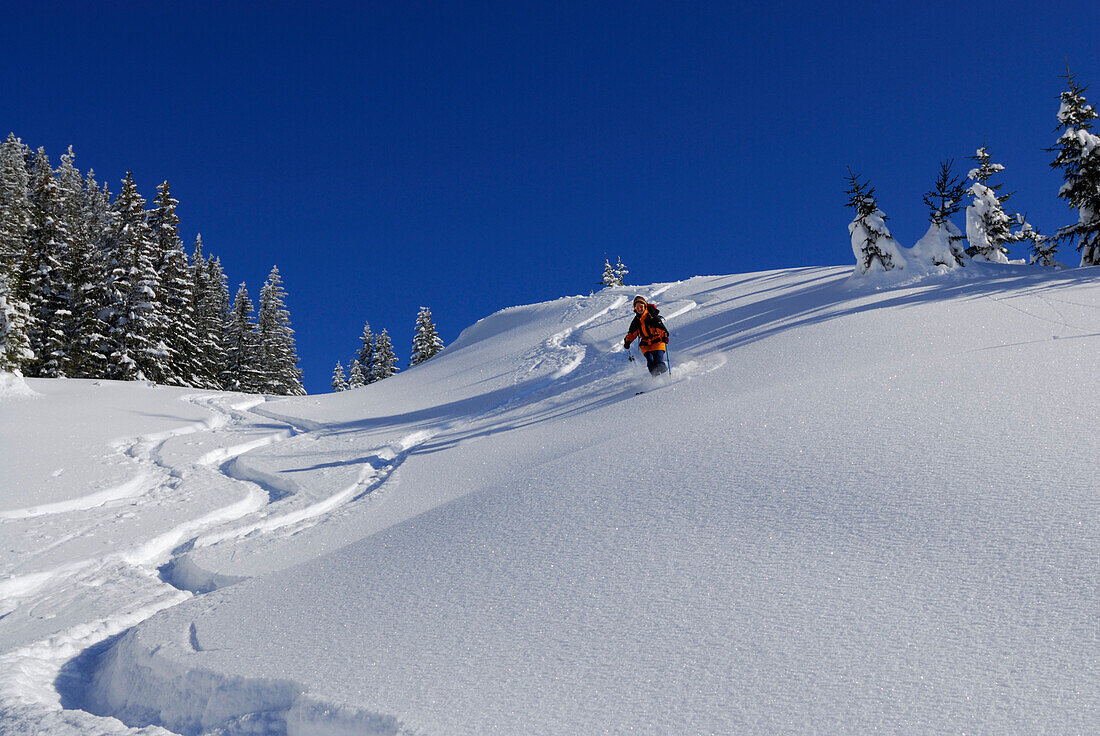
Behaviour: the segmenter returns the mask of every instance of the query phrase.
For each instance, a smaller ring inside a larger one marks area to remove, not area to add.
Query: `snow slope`
[[[1,474],[0,733],[362,734],[793,733],[871,732],[1090,733],[1100,721],[1100,633],[1096,360],[1100,301],[1095,269],[1060,271],[979,264],[917,284],[873,291],[848,283],[849,269],[810,269],[697,279],[642,289],[661,305],[672,333],[673,379],[653,381],[621,351],[632,291],[620,289],[505,310],[467,329],[443,354],[411,371],[355,392],[280,400],[103,383],[33,381],[0,397],[4,454]],[[53,483],[86,468],[87,488]]]

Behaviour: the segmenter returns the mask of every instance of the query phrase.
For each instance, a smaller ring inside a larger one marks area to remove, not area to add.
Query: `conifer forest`
[[[281,395],[299,395],[305,392],[279,268],[273,267],[254,304],[243,282],[232,299],[221,260],[205,252],[200,234],[189,254],[181,241],[176,201],[167,181],[160,184],[150,206],[141,195],[131,173],[127,173],[116,196],[90,170],[83,174],[75,165],[71,146],[55,169],[43,147],[34,152],[12,133],[0,146],[0,371],[17,371],[31,377],[60,377],[151,381],[159,384]]]

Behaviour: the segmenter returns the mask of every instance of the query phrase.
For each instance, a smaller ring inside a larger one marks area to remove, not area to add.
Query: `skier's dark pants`
[[[663,374],[667,371],[666,358],[666,351],[662,350],[655,350],[642,353],[646,359],[648,368],[651,375],[656,376]]]

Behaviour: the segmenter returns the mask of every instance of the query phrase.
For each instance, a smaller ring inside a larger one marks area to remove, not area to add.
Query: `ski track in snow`
[[[118,552],[0,581],[0,596],[4,601],[4,614],[23,606],[30,608],[78,599],[82,588],[91,587],[123,602],[113,614],[71,627],[33,644],[0,655],[0,734],[126,733],[165,734],[170,732],[156,727],[132,729],[117,720],[63,708],[56,684],[64,664],[89,648],[140,623],[157,612],[191,598],[193,594],[171,586],[158,576],[157,567],[173,556],[173,551],[201,534],[252,513],[268,504],[269,495],[256,484],[232,479],[246,490],[242,498],[186,521]],[[124,499],[139,499],[139,512],[157,504],[157,499],[141,500],[152,491],[166,486],[176,489],[201,473],[222,473],[214,464],[295,435],[293,427],[229,448],[210,451],[194,460],[189,471],[164,463],[159,454],[169,440],[194,433],[220,431],[248,421],[242,414],[265,400],[255,396],[223,406],[220,396],[199,394],[180,397],[215,412],[210,418],[162,432],[113,443],[113,450],[139,466],[135,477],[121,485],[72,500],[7,512],[2,518],[11,521],[90,510]]]
[[[139,475],[122,484],[76,499],[0,512],[0,521],[26,519],[35,517],[87,510],[105,505],[111,502],[127,499],[141,495],[150,489],[152,478],[145,475]]]
[[[444,422],[435,428],[412,433],[368,455],[355,481],[337,492],[304,507],[285,512],[263,502],[256,508],[253,493],[222,518],[203,517],[151,540],[124,558],[128,564],[170,568],[178,558],[186,568],[190,564],[184,553],[193,549],[242,540],[256,534],[292,533],[321,520],[347,504],[374,493],[415,450],[432,439],[523,403],[582,366],[588,351],[584,344],[574,340],[584,329],[627,303],[627,296],[619,296],[612,303],[569,328],[550,337],[543,346],[536,366],[548,360],[559,367],[542,383],[476,415]],[[318,729],[340,733],[395,733],[399,726],[386,715],[350,709],[336,709],[297,693],[283,693],[285,682],[223,683],[214,674],[191,673],[196,679],[214,679],[210,687],[247,690],[239,694],[236,710],[224,713],[224,721],[244,724],[254,717],[278,730],[293,721],[311,733]],[[194,460],[194,466],[218,471],[225,477],[260,490],[265,480],[260,472],[238,467],[234,460],[248,452],[294,436],[298,431],[291,429],[228,447],[208,451]],[[134,455],[153,459],[167,437],[146,437],[134,445],[139,449]],[[172,587],[179,597],[166,604],[147,609],[148,615],[192,597]],[[260,517],[236,526],[217,525],[219,521],[244,518],[250,515]],[[97,629],[106,632],[97,641],[129,627],[108,626]],[[198,651],[196,630],[189,631],[191,646]],[[209,579],[204,579],[202,592],[218,587]],[[196,571],[185,568],[180,577],[192,576]],[[85,641],[83,649],[97,642]],[[251,407],[235,406],[238,411]],[[693,302],[682,311],[694,308]],[[191,714],[179,716],[186,721]],[[56,677],[56,668],[49,670]]]
[[[1035,294],[1025,294],[1025,295],[994,299],[995,303],[1037,320],[1050,323],[1070,330],[1074,330],[1084,335],[1093,333],[1092,329],[1078,326],[1068,322],[1062,311],[1055,307],[1051,299]],[[1046,306],[1057,317],[1053,318],[1036,314],[1023,307],[1019,307],[1009,302],[1023,298],[1035,299]]]
[[[605,325],[601,320],[629,303],[625,294],[593,314],[546,340],[529,370],[535,370],[549,360],[553,368],[547,379],[480,414],[447,422],[430,430],[414,432],[368,455],[355,481],[322,499],[289,511],[280,509],[273,492],[281,490],[253,471],[239,467],[236,460],[252,451],[295,437],[303,431],[290,426],[238,443],[208,450],[190,460],[190,469],[162,459],[162,451],[171,439],[201,432],[229,432],[257,421],[246,413],[265,400],[256,396],[226,404],[217,394],[191,394],[180,398],[214,412],[210,418],[165,431],[114,443],[113,450],[138,465],[138,472],[129,481],[76,499],[4,512],[0,523],[96,509],[124,500],[139,505],[139,512],[158,501],[148,496],[161,487],[182,488],[201,480],[201,474],[216,474],[245,491],[241,499],[183,522],[117,553],[0,581],[0,596],[6,601],[0,616],[17,606],[47,605],[54,596],[64,600],[85,585],[118,586],[119,592],[107,594],[124,602],[113,614],[78,625],[0,656],[0,733],[34,733],[171,734],[160,727],[131,728],[116,719],[64,708],[57,685],[64,666],[88,649],[131,628],[160,611],[192,598],[195,593],[173,585],[169,577],[159,574],[192,549],[241,540],[256,534],[291,534],[376,491],[417,448],[441,434],[509,410],[533,398],[585,364],[589,348],[579,339],[589,327]],[[376,714],[330,713],[326,706],[298,697],[286,702],[282,718],[294,717],[320,728],[339,727],[338,722],[361,723],[364,718],[388,733],[396,727],[392,720]],[[690,360],[676,367],[680,377],[717,368]],[[668,313],[669,320],[698,307],[689,300]],[[652,291],[651,300],[677,284],[672,283]],[[252,687],[267,691],[266,683],[255,683]],[[191,640],[194,647],[198,636],[192,629]]]
[[[190,460],[191,468],[185,469],[166,463],[160,455],[168,440],[199,432],[231,431],[236,426],[258,421],[244,413],[265,401],[256,397],[223,406],[219,396],[198,394],[180,397],[215,412],[210,419],[112,444],[112,450],[139,465],[136,477],[118,486],[68,501],[6,512],[4,522],[99,508],[118,500],[141,499],[157,488],[201,482],[200,473],[214,473],[244,489],[243,498],[187,521],[122,551],[0,581],[1,616],[21,606],[31,608],[59,600],[68,603],[84,586],[119,587],[104,594],[125,601],[113,614],[78,625],[0,656],[0,734],[172,734],[161,727],[132,728],[116,719],[64,708],[56,685],[65,665],[92,647],[131,628],[160,611],[192,598],[196,593],[179,588],[158,572],[191,549],[261,534],[291,534],[344,506],[375,492],[416,448],[433,438],[438,431],[417,431],[377,450],[366,461],[355,482],[318,501],[290,511],[278,511],[263,483],[235,467],[234,460],[256,449],[267,447],[302,433],[292,425],[248,441],[209,450]],[[390,732],[392,724],[382,715],[334,711],[307,698],[295,698],[283,714],[314,726],[375,723]],[[259,519],[235,526],[232,522],[258,515]],[[462,422],[451,422],[440,429],[447,430]]]
[[[624,295],[615,298],[611,304],[565,330],[555,334],[545,342],[529,371],[534,371],[548,360],[560,367],[552,373],[549,379],[515,396],[484,415],[497,414],[544,392],[557,381],[570,375],[584,364],[588,353],[587,345],[581,341],[586,329],[603,326],[612,320],[597,321],[609,316],[630,302],[630,298]],[[720,353],[705,360],[696,359],[690,355],[684,355],[684,362],[674,365],[674,375],[670,376],[670,383],[711,372],[725,364],[726,357]],[[667,322],[698,308],[697,302],[690,300],[674,300],[664,307],[671,310],[661,315]],[[610,380],[621,367],[605,362],[591,367],[603,371],[604,376],[588,376],[593,380]],[[660,286],[652,291],[647,298],[652,300],[668,291],[681,282],[674,282]],[[621,335],[616,333],[608,352],[621,351]],[[620,316],[615,316],[614,321],[620,320]]]
[[[608,306],[602,310],[561,332],[555,334],[544,344],[548,354],[555,357],[560,366],[552,375],[551,380],[555,380],[565,377],[581,366],[588,350],[585,345],[572,340],[574,335],[598,319],[623,306],[629,299],[625,296],[619,296]],[[547,356],[540,356],[539,360],[540,364]]]
[[[576,371],[584,362],[588,352],[587,346],[578,339],[586,329],[597,325],[597,321],[610,315],[629,303],[630,299],[627,295],[619,295],[607,306],[566,329],[553,335],[544,343],[543,347],[534,358],[534,362],[529,370],[534,371],[548,360],[559,367],[550,375],[550,384]],[[697,302],[687,300],[674,310],[662,316],[667,320],[676,318],[698,307]],[[673,282],[654,289],[647,298],[652,300],[675,286],[680,282]],[[523,394],[522,399],[546,387],[546,385],[540,385]],[[619,341],[615,339],[612,349],[616,347]]]
[[[666,316],[665,319],[673,319],[682,315],[698,307],[697,303],[689,300],[685,305],[677,309]]]
[[[448,422],[435,430],[415,432],[375,451],[364,464],[355,482],[320,500],[290,511],[277,511],[261,480],[239,469],[234,461],[251,451],[291,438],[301,432],[291,426],[241,442],[211,449],[190,460],[190,469],[163,460],[162,451],[171,439],[201,432],[228,432],[251,421],[244,413],[265,401],[257,396],[225,404],[218,395],[192,394],[180,398],[214,412],[209,418],[165,431],[114,442],[111,449],[137,466],[134,476],[126,482],[74,499],[4,512],[0,522],[11,522],[111,507],[112,503],[126,501],[140,513],[159,503],[151,495],[159,488],[186,489],[188,483],[201,482],[202,473],[216,473],[246,491],[234,502],[187,520],[126,549],[100,557],[12,577],[0,583],[0,593],[5,603],[1,615],[21,606],[36,607],[70,603],[84,586],[98,586],[102,594],[120,602],[114,613],[69,628],[0,656],[0,733],[37,733],[170,734],[160,727],[131,728],[116,719],[64,708],[56,686],[65,664],[94,646],[133,627],[158,612],[190,599],[194,593],[175,587],[157,572],[189,549],[245,538],[254,534],[291,533],[378,489],[414,450],[437,435],[476,418]],[[624,306],[628,297],[620,296],[605,308],[547,340],[541,359],[554,361],[558,368],[551,374],[550,383],[575,371],[584,361],[588,348],[572,338],[598,319]],[[327,710],[304,699],[290,705],[301,719],[303,709],[313,715],[307,720],[323,724]],[[233,521],[259,515],[257,519],[233,526]],[[525,397],[520,396],[503,403],[512,404]]]
[[[367,459],[355,482],[333,494],[308,506],[290,512],[273,514],[258,521],[200,536],[194,540],[194,547],[206,547],[231,539],[240,539],[258,532],[265,533],[289,527],[297,527],[330,513],[349,502],[357,500],[370,493],[384,482],[409,454],[414,448],[430,439],[436,433],[423,431],[411,434],[394,444],[382,449]]]

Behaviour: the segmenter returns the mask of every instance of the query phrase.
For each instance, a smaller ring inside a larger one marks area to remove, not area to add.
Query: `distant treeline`
[[[364,324],[359,350],[349,363],[349,373],[345,376],[344,367],[338,360],[332,379],[332,389],[337,392],[359,388],[395,375],[399,370],[392,342],[385,328],[378,335],[372,332],[369,322]],[[429,307],[421,307],[416,318],[410,360],[410,368],[433,358],[445,348],[435,326]]]
[[[200,235],[189,257],[181,241],[175,200],[166,181],[159,186],[152,208],[147,210],[129,171],[116,198],[89,171],[85,176],[74,166],[71,146],[55,170],[43,148],[33,153],[12,133],[0,147],[0,371],[19,372],[27,376],[146,380],[169,385],[287,395],[305,394],[280,273],[274,267],[260,293],[258,314],[243,282],[231,306],[226,278],[219,259],[204,254]]]
[[[967,175],[968,185],[952,172],[953,161],[941,163],[940,175],[933,188],[922,199],[929,212],[930,230],[911,248],[903,248],[893,237],[885,224],[887,218],[880,208],[873,188],[849,170],[848,204],[856,213],[849,227],[857,275],[879,272],[933,269],[943,271],[965,266],[971,260],[1007,264],[1010,243],[1027,244],[1030,264],[1063,267],[1055,261],[1055,251],[1061,243],[1074,244],[1081,253],[1080,267],[1100,265],[1100,137],[1094,132],[1100,116],[1084,97],[1084,88],[1067,69],[1065,90],[1060,97],[1058,139],[1045,150],[1055,155],[1050,168],[1061,171],[1065,179],[1057,195],[1076,213],[1077,221],[1062,227],[1052,236],[1043,235],[1028,222],[1023,212],[1010,213],[1005,206],[1011,195],[999,193],[1002,184],[990,182],[1006,168],[993,160],[984,143],[971,158],[977,164]],[[965,206],[965,233],[950,219]]]

